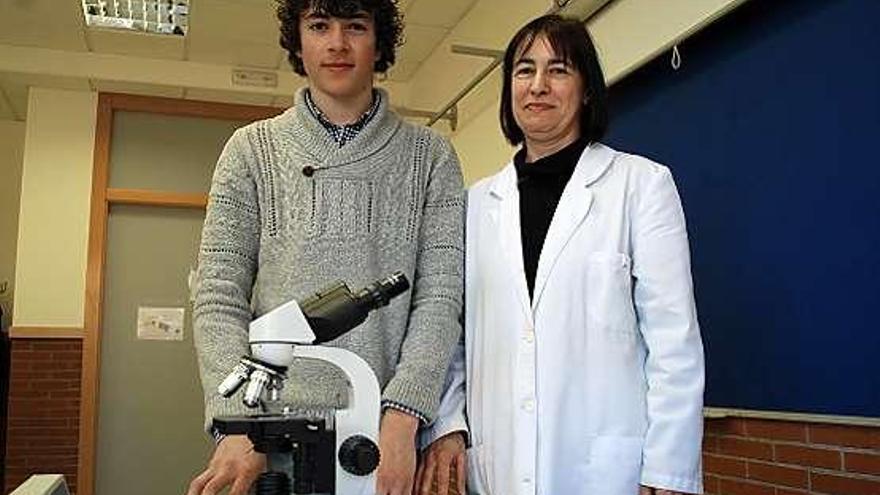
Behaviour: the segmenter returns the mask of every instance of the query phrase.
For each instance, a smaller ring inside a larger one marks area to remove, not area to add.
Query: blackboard
[[[645,155],[672,168],[687,215],[697,302],[707,359],[706,406],[854,416],[880,417],[880,183],[880,49],[880,3],[872,0],[777,0],[749,2],[680,45],[681,68],[673,69],[667,52],[611,88],[612,121],[607,142],[616,148]]]

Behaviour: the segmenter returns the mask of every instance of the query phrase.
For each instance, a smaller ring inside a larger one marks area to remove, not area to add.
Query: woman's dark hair
[[[374,72],[385,73],[395,62],[395,49],[402,44],[403,20],[397,5],[397,0],[277,0],[277,16],[280,23],[280,44],[288,53],[288,59],[296,73],[302,76],[306,76],[302,59],[297,54],[301,49],[301,40],[299,26],[301,15],[307,11],[312,10],[332,17],[351,18],[360,12],[367,12],[373,17],[376,35],[376,48],[379,56],[374,65]]]
[[[569,62],[574,69],[581,75],[584,82],[583,108],[580,113],[580,123],[581,137],[593,142],[600,140],[605,134],[608,124],[607,91],[604,77],[593,42],[584,24],[579,21],[552,14],[540,17],[528,23],[516,33],[506,48],[503,63],[503,84],[500,108],[500,120],[503,133],[509,142],[516,146],[523,142],[524,134],[514,118],[512,98],[512,75],[517,56],[528,50],[539,37],[545,37],[556,56]]]

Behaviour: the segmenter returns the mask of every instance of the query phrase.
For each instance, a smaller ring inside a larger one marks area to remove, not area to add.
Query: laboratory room
[[[0,0],[0,493],[17,495],[314,494],[351,495],[879,495],[880,480],[880,342],[876,314],[880,263],[880,177],[875,146],[880,130],[880,1],[855,0]]]

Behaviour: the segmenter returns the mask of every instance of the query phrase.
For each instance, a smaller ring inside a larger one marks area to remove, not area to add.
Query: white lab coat
[[[541,252],[532,301],[528,295],[521,250],[519,202],[516,173],[512,162],[497,174],[476,184],[468,193],[465,320],[465,350],[452,365],[438,421],[422,440],[426,442],[463,426],[464,378],[466,373],[466,404],[472,447],[468,450],[470,492],[497,495],[636,495],[639,484],[695,493],[702,491],[701,455],[704,360],[693,295],[685,220],[669,169],[640,157],[619,152],[595,143],[584,151],[557,207]]]

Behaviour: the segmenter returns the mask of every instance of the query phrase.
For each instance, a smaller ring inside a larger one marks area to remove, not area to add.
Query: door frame
[[[87,261],[85,280],[84,325],[83,329],[77,484],[79,495],[93,495],[95,487],[96,437],[97,432],[100,370],[100,357],[108,216],[111,204],[133,204],[168,207],[205,208],[207,201],[207,193],[185,193],[132,189],[109,189],[110,155],[114,114],[118,111],[140,112],[189,117],[251,121],[272,117],[282,112],[283,108],[209,102],[99,92],[97,108],[91,191]]]

